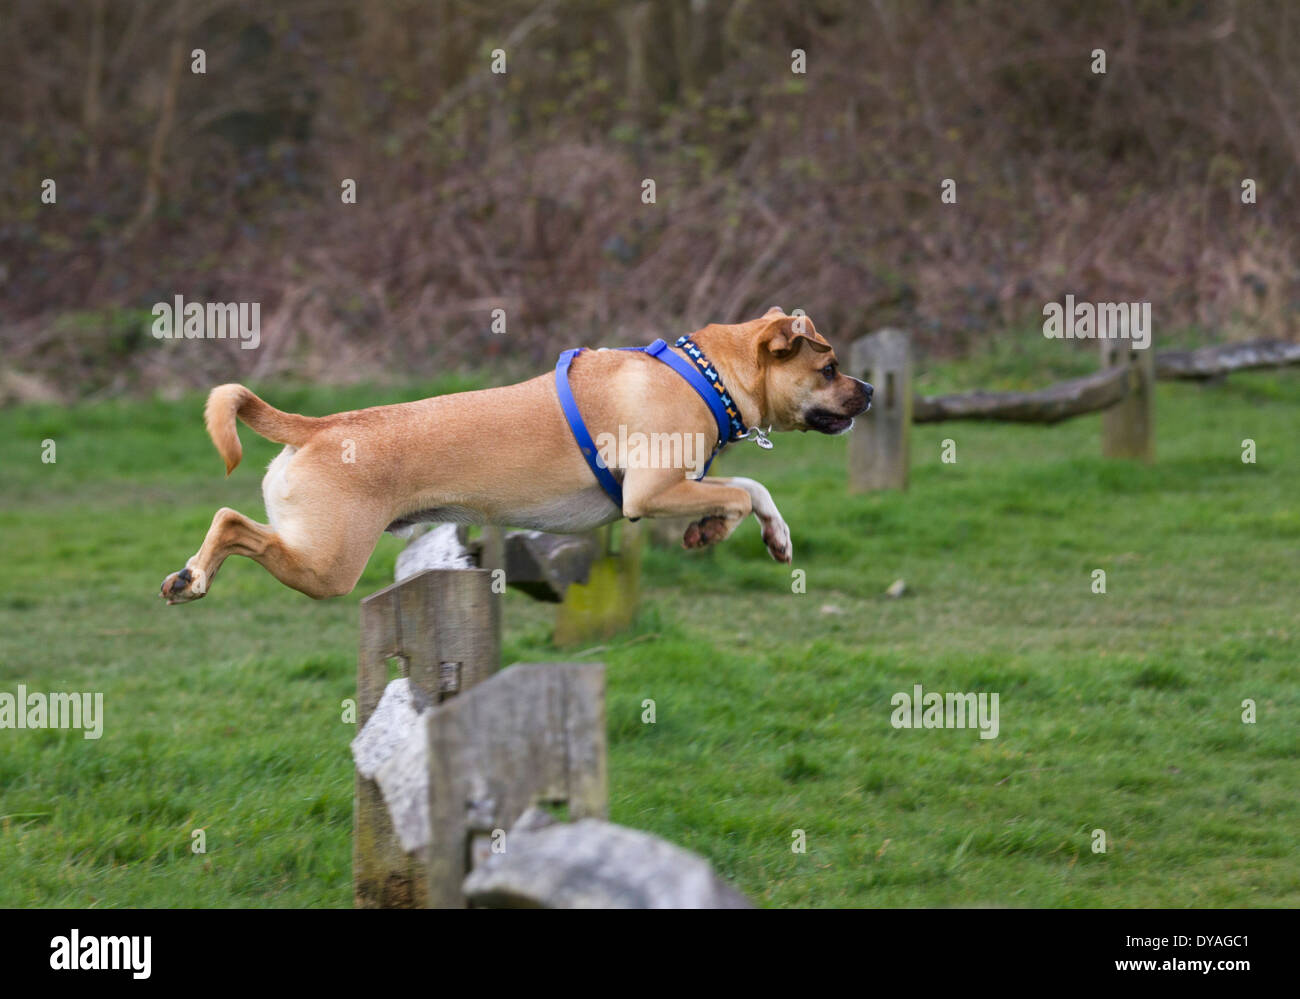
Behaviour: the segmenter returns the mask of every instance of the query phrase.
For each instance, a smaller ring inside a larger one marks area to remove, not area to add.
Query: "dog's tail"
[[[214,444],[225,463],[228,476],[239,463],[242,456],[242,446],[237,436],[236,416],[260,435],[272,441],[298,446],[303,445],[318,427],[321,419],[283,412],[269,405],[244,386],[232,383],[218,386],[211,391],[205,407],[205,425]]]

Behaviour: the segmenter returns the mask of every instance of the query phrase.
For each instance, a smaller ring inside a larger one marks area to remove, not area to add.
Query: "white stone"
[[[428,569],[474,568],[474,563],[468,551],[460,544],[457,534],[457,524],[437,524],[425,533],[413,538],[397,556],[395,571],[395,581],[400,582]]]
[[[427,712],[416,712],[408,679],[398,678],[389,683],[375,711],[350,745],[358,773],[379,786],[399,841],[406,852],[411,853],[426,847],[430,839],[430,820],[428,804]]]

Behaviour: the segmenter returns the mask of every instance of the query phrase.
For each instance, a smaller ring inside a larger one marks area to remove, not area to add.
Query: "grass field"
[[[916,428],[911,490],[855,497],[845,492],[845,440],[785,434],[771,452],[736,447],[714,469],[765,481],[792,528],[796,568],[806,570],[807,593],[792,593],[790,569],[768,559],[752,519],[716,552],[651,551],[646,559],[643,611],[634,630],[587,659],[607,662],[612,820],[648,830],[701,853],[739,888],[766,906],[1291,906],[1300,905],[1300,613],[1300,372],[1237,375],[1221,386],[1160,385],[1155,466],[1101,460],[1098,416],[1048,428],[954,423]],[[98,742],[73,731],[0,731],[0,906],[349,906],[352,769],[340,703],[354,693],[358,599],[389,582],[400,541],[385,538],[352,596],[318,604],[281,586],[252,561],[231,559],[206,600],[169,609],[156,597],[159,581],[194,552],[216,507],[228,504],[261,520],[260,472],[278,449],[241,427],[246,460],[228,481],[201,425],[202,400],[107,402],[75,408],[31,407],[0,411],[0,691],[102,691],[106,726]],[[1001,734],[891,728],[891,695],[920,684],[928,691],[998,692]],[[1090,353],[1048,370],[1041,351],[931,369],[920,390],[1034,385],[1093,365]],[[511,592],[506,608],[505,662],[571,658],[548,641],[549,609]],[[273,404],[314,414],[419,396],[432,389],[295,389],[257,386]],[[1242,438],[1257,441],[1258,464],[1242,464]],[[941,439],[956,441],[957,464],[940,463]],[[41,463],[41,440],[56,440],[57,463]],[[643,699],[657,702],[657,724],[641,724]],[[882,594],[899,577],[911,592],[898,601]],[[1243,699],[1257,703],[1257,724],[1242,724]],[[1107,593],[1093,594],[1091,572],[1107,571]],[[805,830],[807,853],[791,852],[793,830]],[[1106,831],[1107,853],[1093,853],[1092,830]],[[205,831],[207,853],[190,852],[195,829]]]

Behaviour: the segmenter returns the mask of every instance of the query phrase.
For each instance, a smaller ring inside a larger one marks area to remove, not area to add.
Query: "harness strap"
[[[585,348],[573,348],[563,351],[557,362],[555,376],[557,393],[566,419],[583,456],[602,488],[622,512],[623,498],[621,486],[599,456],[594,442],[583,420],[569,383],[568,373],[573,358]]]
[[[718,428],[718,443],[713,453],[714,457],[729,441],[732,436],[732,426],[729,412],[719,393],[711,382],[707,381],[696,366],[675,354],[662,339],[657,339],[642,350],[672,368],[688,382],[710,409]]]
[[[721,378],[696,345],[686,337],[681,337],[676,345],[685,349],[695,363],[688,362],[674,353],[663,339],[657,339],[647,346],[618,348],[627,351],[643,352],[666,364],[680,375],[692,387],[708,406],[717,424],[718,440],[699,477],[703,479],[717,454],[731,441],[745,436],[746,430],[738,409],[722,385]],[[622,512],[623,496],[621,485],[601,458],[582,417],[569,383],[569,370],[574,358],[586,348],[573,348],[563,351],[557,362],[555,373],[557,394],[566,420],[583,456],[601,487]]]

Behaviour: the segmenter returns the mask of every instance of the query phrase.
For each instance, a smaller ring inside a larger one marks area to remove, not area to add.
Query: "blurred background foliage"
[[[1300,276],[1296,262],[1300,138],[1300,6],[1287,2],[923,0],[567,0],[276,0],[6,0],[0,15],[0,164],[0,344],[5,356],[0,401],[180,389],[238,377],[343,382],[488,366],[503,374],[536,371],[566,345],[627,343],[756,315],[771,305],[804,308],[837,343],[882,324],[905,324],[930,352],[958,352],[1019,324],[1038,323],[1046,300],[1152,301],[1157,331],[1192,327],[1222,338],[1296,335],[1300,327]],[[260,301],[262,345],[161,343],[147,332],[153,302]],[[940,203],[942,179],[957,180],[958,205]],[[1257,181],[1258,204],[1241,204],[1242,179]],[[40,203],[43,179],[57,181],[57,205]],[[341,203],[343,179],[357,181],[357,204]],[[490,331],[494,308],[506,310],[507,334]],[[1106,49],[1107,73],[1090,71],[1094,48]],[[806,74],[791,72],[792,49],[806,51]],[[655,180],[657,203],[641,203],[643,179]],[[493,50],[505,50],[507,73],[491,73]],[[207,73],[191,73],[192,50],[202,48]]]

